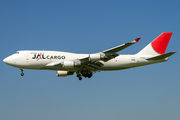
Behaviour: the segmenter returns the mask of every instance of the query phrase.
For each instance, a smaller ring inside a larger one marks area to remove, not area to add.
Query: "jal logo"
[[[45,55],[41,53],[37,54],[34,54],[34,58],[33,56],[32,59],[38,59],[36,60],[43,59],[47,59],[43,56]]]
[[[65,56],[55,55],[54,56],[50,55],[45,56],[44,53],[31,53],[35,55],[31,58],[33,59],[37,59],[37,61],[41,59],[51,59],[49,60],[54,59],[65,59]]]

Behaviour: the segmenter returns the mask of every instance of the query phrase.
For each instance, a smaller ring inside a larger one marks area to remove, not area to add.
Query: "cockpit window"
[[[15,54],[19,54],[19,52],[15,52]]]

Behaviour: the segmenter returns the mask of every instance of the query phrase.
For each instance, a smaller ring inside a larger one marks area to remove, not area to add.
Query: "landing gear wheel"
[[[21,70],[21,76],[24,76],[23,69],[19,69]]]
[[[92,77],[92,73],[89,73],[88,76],[88,78],[91,78]]]
[[[82,80],[82,77],[79,77],[79,80]]]
[[[77,74],[78,79],[80,76],[80,74]]]
[[[24,73],[21,73],[21,76],[24,76]]]

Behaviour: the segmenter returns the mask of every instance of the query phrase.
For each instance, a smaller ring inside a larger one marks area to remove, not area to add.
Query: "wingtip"
[[[136,38],[135,41],[137,42],[142,38],[140,37],[138,38]]]

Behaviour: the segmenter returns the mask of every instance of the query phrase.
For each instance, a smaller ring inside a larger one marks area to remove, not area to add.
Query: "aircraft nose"
[[[4,59],[3,62],[9,65],[10,65],[14,64],[14,60],[13,60],[9,57],[8,57]]]
[[[2,61],[5,63],[7,63],[8,59],[6,58]]]

